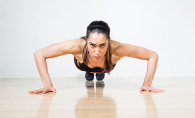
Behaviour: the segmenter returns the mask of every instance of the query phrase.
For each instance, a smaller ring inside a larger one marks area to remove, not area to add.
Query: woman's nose
[[[100,48],[98,47],[96,47],[95,52],[96,55],[99,55],[100,53]]]

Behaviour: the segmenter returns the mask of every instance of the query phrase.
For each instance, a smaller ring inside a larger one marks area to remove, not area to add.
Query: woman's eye
[[[89,44],[93,47],[95,45],[93,44]]]
[[[101,47],[105,47],[105,45],[101,45]]]

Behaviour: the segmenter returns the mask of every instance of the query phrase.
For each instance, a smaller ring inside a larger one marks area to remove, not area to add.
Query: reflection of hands
[[[56,93],[56,91],[54,87],[43,87],[45,88],[40,88],[42,89],[27,91],[30,93],[36,93],[34,94],[39,93],[43,93],[43,94],[48,92],[52,92]]]
[[[140,92],[143,91],[147,91],[147,92],[151,91],[156,93],[159,92],[165,92],[165,90],[161,89],[159,89],[152,87],[148,85],[142,85],[144,86],[140,87]]]

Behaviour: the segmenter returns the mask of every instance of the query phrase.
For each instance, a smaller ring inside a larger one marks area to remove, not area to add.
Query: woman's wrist
[[[43,81],[44,87],[53,87],[53,85],[50,78],[45,79]]]
[[[144,84],[141,86],[150,86],[151,88],[151,84]]]
[[[53,85],[51,84],[48,84],[44,85],[44,87],[53,87]]]

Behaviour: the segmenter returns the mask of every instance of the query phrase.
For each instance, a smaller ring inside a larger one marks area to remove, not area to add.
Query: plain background
[[[120,42],[140,46],[155,51],[159,56],[155,77],[195,77],[194,69],[195,71],[195,45],[195,1],[193,0],[112,0],[100,0],[96,1],[88,0],[19,0],[0,0],[0,78],[40,78],[34,58],[34,53],[38,50],[52,44],[61,42],[72,39],[78,38],[85,35],[87,26],[94,20],[102,20],[109,24],[111,30],[110,35],[112,39]],[[77,69],[74,63],[74,59],[73,55],[64,55],[56,58],[47,59],[48,70],[51,78],[82,77],[84,77],[85,72]],[[147,66],[147,61],[129,57],[125,57],[118,61],[115,68],[110,75],[106,74],[106,78],[119,77],[145,77]]]

